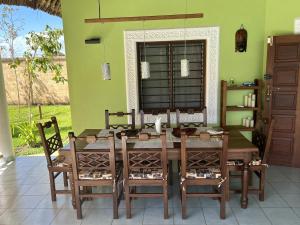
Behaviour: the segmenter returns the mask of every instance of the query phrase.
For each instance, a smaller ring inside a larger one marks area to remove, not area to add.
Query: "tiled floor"
[[[49,193],[48,174],[45,161],[43,157],[28,157],[26,158],[18,158],[15,163],[0,168],[0,225],[64,225],[73,224],[91,225],[95,224],[100,225],[106,225],[110,224],[119,225],[137,225],[141,224],[150,225],[169,224],[206,225],[215,225],[222,224],[235,225],[239,224],[244,225],[291,225],[300,224],[300,169],[273,166],[268,169],[267,182],[266,200],[260,203],[256,195],[249,195],[249,205],[248,209],[241,209],[239,202],[240,195],[232,195],[230,201],[227,205],[227,220],[219,220],[219,213],[218,202],[214,200],[203,198],[188,200],[188,217],[185,221],[181,219],[181,214],[180,203],[177,185],[170,187],[169,211],[170,217],[167,221],[163,219],[162,201],[158,199],[142,199],[134,201],[133,206],[133,219],[125,219],[125,203],[122,201],[119,208],[120,219],[112,220],[112,205],[110,199],[100,199],[93,201],[83,203],[83,220],[77,220],[75,210],[73,210],[70,197],[66,196],[58,196],[57,201],[52,204]],[[60,178],[58,186],[62,187],[62,181]],[[232,185],[236,186],[239,184],[233,182]]]

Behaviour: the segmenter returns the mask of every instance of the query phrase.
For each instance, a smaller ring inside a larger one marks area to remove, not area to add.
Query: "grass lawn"
[[[12,128],[13,142],[13,146],[16,152],[16,156],[26,155],[30,155],[43,154],[43,150],[42,147],[35,147],[37,148],[30,147],[24,144],[22,140],[19,136],[20,132],[19,126],[27,122],[29,117],[29,110],[27,106],[21,106],[19,114],[18,106],[12,106],[12,104],[9,108],[9,113],[10,123]],[[49,120],[51,116],[56,116],[60,129],[61,135],[63,140],[67,140],[68,132],[72,130],[70,109],[70,105],[46,105],[42,107],[42,112],[43,118],[42,122]],[[32,119],[35,123],[40,121],[39,118],[39,113],[38,106],[32,106]],[[37,137],[38,142],[40,142],[40,138],[36,127],[34,125],[34,133]]]

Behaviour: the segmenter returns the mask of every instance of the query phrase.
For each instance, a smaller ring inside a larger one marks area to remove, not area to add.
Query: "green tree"
[[[63,31],[59,29],[53,29],[47,25],[45,31],[37,33],[38,32],[30,32],[26,38],[27,49],[24,53],[25,65],[25,75],[27,76],[28,80],[29,87],[28,92],[28,103],[30,110],[33,103],[34,103],[33,94],[33,84],[37,77],[43,73],[51,72],[54,73],[53,79],[58,83],[63,83],[67,80],[62,75],[62,64],[58,63],[54,61],[54,57],[59,56],[62,48],[62,45],[59,40],[63,36]],[[31,115],[31,109],[30,112]]]

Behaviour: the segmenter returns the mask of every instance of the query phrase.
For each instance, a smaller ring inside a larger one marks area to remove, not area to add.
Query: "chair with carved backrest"
[[[155,128],[155,123],[153,122],[145,123],[145,112],[142,110],[140,110],[141,124],[141,128]],[[167,119],[161,123],[161,127],[164,128],[170,128],[171,126],[170,111],[171,110],[167,109],[166,114]],[[158,115],[162,114],[157,111],[151,111],[153,112],[149,115],[158,116],[160,116]]]
[[[47,165],[49,173],[50,184],[51,192],[51,197],[52,201],[56,201],[56,194],[72,194],[72,198],[74,195],[72,181],[72,168],[70,162],[66,162],[64,157],[60,156],[54,157],[54,156],[63,145],[56,117],[51,117],[51,121],[45,122],[44,124],[40,123],[37,123],[37,128],[38,128],[45,155],[47,161]],[[64,186],[68,188],[68,177],[70,180],[70,190],[56,190],[55,180],[61,173],[63,174]],[[47,139],[47,133],[54,130],[54,134]]]
[[[108,111],[110,110],[105,110],[105,123],[106,129],[116,129],[120,128],[127,129],[135,129],[135,109],[132,109],[131,112],[119,112],[113,113]],[[110,121],[110,117],[114,117],[112,116],[119,117],[125,117],[130,116],[131,118],[131,124],[112,124]]]
[[[75,137],[70,131],[69,136],[71,148],[72,163],[74,178],[75,201],[77,212],[77,218],[82,219],[82,213],[81,204],[86,198],[90,199],[99,198],[113,198],[113,217],[114,219],[118,218],[118,206],[120,201],[120,197],[122,193],[122,165],[116,162],[114,132],[110,132],[109,136],[95,136]],[[109,193],[96,193],[86,192],[87,188],[98,187],[103,187],[108,185],[113,190]]]
[[[179,109],[176,109],[176,123],[177,127],[181,128],[194,127],[206,127],[207,125],[207,108],[205,107],[200,111],[203,115],[203,120],[198,122],[193,120],[193,122],[180,122],[180,117],[182,114]],[[186,111],[187,116],[192,116],[196,113],[194,109],[190,109]]]
[[[166,143],[166,134],[164,130],[160,135],[153,135],[146,133],[141,133],[137,136],[132,137],[128,137],[122,134],[122,149],[124,168],[124,183],[126,207],[126,212],[127,218],[131,218],[131,200],[135,198],[163,198],[164,210],[164,218],[167,219],[168,215],[168,165]],[[162,187],[162,193],[145,193],[137,192],[137,186],[153,186]]]
[[[259,150],[259,154],[254,154],[252,160],[249,164],[249,170],[254,172],[258,176],[259,180],[259,188],[253,188],[249,189],[249,192],[255,192],[259,194],[259,200],[264,202],[265,182],[266,168],[268,167],[267,163],[268,163],[269,154],[275,121],[276,120],[272,119],[268,127],[266,127],[266,123],[261,119],[259,119],[256,124],[255,129],[252,135],[253,144],[256,145]],[[242,172],[244,166],[243,162],[238,160],[236,161],[228,161],[228,177],[230,176],[230,172],[235,171]],[[227,182],[228,189],[227,198],[229,198],[229,179]],[[240,177],[242,175],[236,175]]]
[[[200,135],[187,136],[186,132],[181,132],[181,163],[180,167],[181,175],[181,183],[180,183],[182,210],[182,219],[186,218],[187,210],[187,198],[194,197],[207,197],[220,199],[220,216],[223,220],[225,217],[226,185],[223,184],[226,179],[226,167],[228,143],[228,133],[226,132],[222,135],[215,136],[211,137],[208,133],[200,133]],[[189,190],[189,186],[210,186],[213,191],[204,191],[200,189],[198,192]]]

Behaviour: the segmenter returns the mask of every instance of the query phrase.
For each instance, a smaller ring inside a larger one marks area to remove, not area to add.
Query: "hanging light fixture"
[[[150,64],[151,63],[147,62],[146,49],[145,34],[144,21],[143,21],[144,43],[144,59],[145,60],[141,61],[141,69],[142,79],[149,79],[150,77]]]
[[[101,68],[102,72],[103,80],[111,80],[110,64],[107,62],[106,61],[106,53],[105,42],[103,42],[103,49],[104,63],[102,63]],[[98,7],[99,19],[101,19],[101,4],[100,0],[98,0]]]
[[[181,77],[188,77],[190,74],[190,70],[189,61],[186,56],[186,47],[187,49],[186,42],[186,17],[184,20],[184,59],[181,59]],[[186,1],[185,13],[187,13],[187,0]]]

